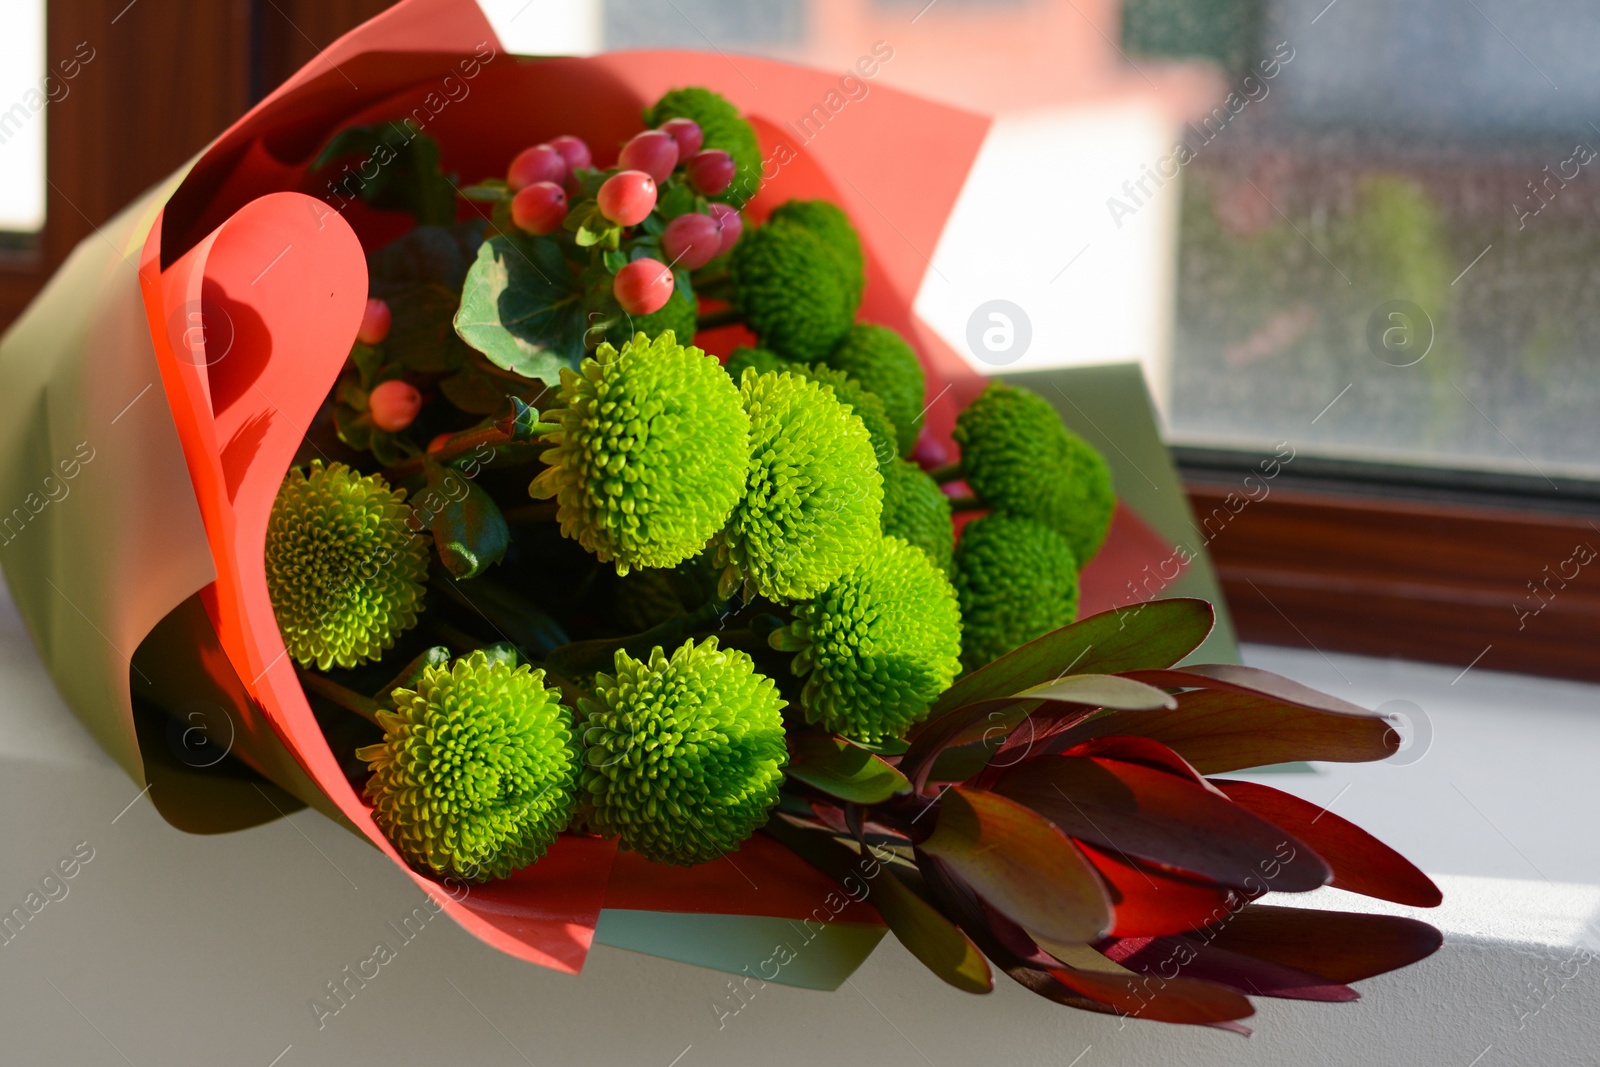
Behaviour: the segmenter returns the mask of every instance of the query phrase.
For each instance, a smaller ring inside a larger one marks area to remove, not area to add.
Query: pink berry
[[[431,454],[437,453],[455,434],[451,432],[444,432],[435,436],[428,444],[426,451]]]
[[[560,185],[567,176],[569,168],[567,161],[559,151],[549,145],[541,144],[525,149],[514,158],[507,172],[507,183],[514,192],[537,182],[550,182]]]
[[[649,258],[641,258],[628,263],[615,276],[613,284],[614,295],[625,312],[631,315],[648,315],[662,308],[674,293],[674,279],[670,270],[660,261]]]
[[[384,300],[374,298],[367,301],[357,335],[357,340],[364,345],[376,345],[382,343],[390,331],[392,316],[390,308]]]
[[[564,159],[570,170],[587,169],[592,166],[592,156],[589,148],[583,140],[573,135],[560,135],[547,142],[548,146],[557,151]]]
[[[738,211],[729,205],[720,203],[713,203],[707,206],[709,214],[718,224],[721,235],[721,243],[718,254],[726,253],[736,244],[742,234],[742,217]]]
[[[606,180],[597,193],[597,204],[603,216],[616,225],[631,226],[642,222],[654,209],[657,194],[655,182],[651,175],[639,170],[623,170]]]
[[[658,183],[666,180],[677,166],[679,159],[678,145],[671,135],[661,130],[647,130],[636,135],[623,146],[618,158],[618,167],[624,170],[638,170],[647,173]]]
[[[549,181],[539,181],[526,186],[516,193],[511,203],[511,217],[515,226],[531,234],[538,235],[548,234],[559,228],[566,216],[568,207],[566,195],[561,187]]]
[[[677,217],[667,224],[661,236],[661,247],[673,265],[692,271],[699,269],[721,252],[721,232],[717,222],[709,214],[689,213]]]
[[[704,135],[700,126],[690,118],[672,118],[660,126],[660,130],[670,135],[677,144],[680,159],[688,159],[700,150],[704,141]]]
[[[686,164],[686,173],[689,183],[702,195],[713,196],[723,192],[731,184],[735,174],[735,163],[727,152],[719,150],[708,150],[692,156]]]
[[[379,384],[369,393],[368,406],[373,422],[379,429],[390,432],[397,432],[405,429],[413,422],[422,405],[422,395],[414,386],[402,380],[392,379]]]

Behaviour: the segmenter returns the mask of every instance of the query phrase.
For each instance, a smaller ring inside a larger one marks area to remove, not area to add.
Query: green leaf
[[[487,179],[482,182],[463,188],[460,195],[471,201],[489,203],[508,202],[513,198],[513,194],[504,179]]]
[[[1040,637],[957,681],[935,702],[923,730],[942,715],[980,700],[1012,696],[1022,690],[1071,673],[1112,673],[1171,667],[1200,644],[1212,628],[1215,616],[1209,604],[1199,599],[1177,597],[1103,612]]]
[[[482,650],[490,663],[504,663],[515,668],[519,663],[519,657],[516,647],[509,642],[501,641],[484,646]]]
[[[764,830],[819,870],[841,884],[853,877],[868,885],[867,899],[906,948],[935,975],[959,990],[981,994],[992,991],[992,977],[987,961],[961,929],[899,879],[887,865],[868,855],[857,854],[825,832],[801,828],[781,816],[773,818]]]
[[[466,279],[454,326],[459,336],[498,367],[552,385],[559,381],[559,369],[575,367],[583,355],[584,318],[581,297],[558,243],[549,237],[496,236],[483,243]]]
[[[362,451],[369,450],[375,428],[368,413],[340,405],[334,409],[334,419],[336,432],[341,441],[353,448]]]
[[[468,364],[455,374],[440,381],[439,388],[449,402],[459,409],[470,414],[485,415],[492,413],[501,405],[511,384],[504,379],[486,373]]]
[[[820,734],[806,733],[792,736],[792,752],[787,772],[788,776],[844,800],[862,804],[880,803],[895,795],[910,792],[910,784],[902,774],[879,757],[843,740]]]
[[[660,187],[656,206],[651,218],[659,217],[662,221],[661,228],[665,229],[664,224],[677,216],[695,211],[697,207],[697,196],[684,182],[670,179]]]
[[[463,364],[468,350],[451,323],[459,305],[462,286],[483,239],[483,222],[469,221],[451,226],[421,226],[369,256],[369,288],[372,295],[390,303],[392,325],[383,347],[386,357],[416,371],[427,373],[454,370]]]
[[[543,660],[554,650],[569,643],[570,639],[559,622],[518,594],[497,584],[491,579],[482,578],[463,584],[449,578],[436,580],[436,586],[457,603],[480,616],[504,639],[510,643],[528,660]]]
[[[415,690],[416,685],[422,677],[424,669],[428,667],[440,668],[449,664],[451,655],[448,647],[440,645],[428,648],[403,667],[393,678],[378,689],[373,695],[375,702],[392,711],[396,706],[391,694],[396,689]]]
[[[410,122],[390,122],[349,128],[335,134],[313,163],[312,172],[320,171],[340,157],[359,154],[363,162],[358,166],[348,166],[327,182],[335,196],[357,196],[376,209],[409,211],[420,225],[447,225],[455,215],[455,192],[453,184],[441,173],[439,144]]]
[[[384,355],[381,349],[357,342],[352,348],[349,358],[359,373],[361,388],[370,391],[377,382],[377,376],[383,365]]]
[[[492,498],[472,481],[430,459],[424,465],[428,486],[414,503],[415,521],[432,532],[439,557],[454,578],[472,578],[503,558],[510,542],[509,528]]]
[[[613,275],[620,271],[628,262],[627,257],[619,250],[608,250],[603,254],[602,261],[606,269]]]
[[[918,847],[941,860],[983,899],[1019,925],[1060,943],[1082,943],[1097,940],[1113,927],[1111,904],[1094,869],[1067,837],[1042,816],[1016,802],[989,792],[956,786],[943,792],[934,833]]]

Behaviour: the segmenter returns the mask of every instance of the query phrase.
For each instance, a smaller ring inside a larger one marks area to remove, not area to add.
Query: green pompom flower
[[[615,675],[597,674],[593,697],[578,701],[586,721],[583,778],[583,816],[592,831],[619,837],[621,846],[654,862],[687,865],[706,862],[733,850],[764,823],[779,794],[788,757],[781,712],[785,704],[772,680],[754,671],[752,658],[740,651],[719,649],[714,636],[697,645],[689,640],[668,658],[658,646],[644,663],[619,650],[615,657]]]
[[[890,328],[873,324],[859,324],[850,328],[825,360],[828,365],[849,374],[882,400],[887,413],[896,428],[900,456],[908,456],[915,445],[922,427],[926,387],[924,373],[915,353],[899,334]]]
[[[792,666],[796,675],[808,675],[800,700],[808,721],[844,736],[869,743],[902,737],[960,671],[962,621],[954,589],[923,552],[897,537],[883,537],[865,558],[813,601],[796,606],[792,623],[768,639],[775,648],[798,651]]]
[[[882,527],[884,534],[901,538],[925,552],[933,564],[944,573],[950,574],[954,539],[950,501],[933,478],[912,462],[897,459],[885,469],[884,500]]]
[[[866,428],[824,387],[797,374],[744,372],[740,391],[751,425],[746,495],[731,515],[717,554],[717,565],[725,567],[721,591],[727,596],[741,576],[762,595],[775,600],[806,599],[830,584],[868,552],[880,535],[882,481]]]
[[[381,476],[364,476],[337,462],[325,468],[320,460],[311,461],[309,473],[293,467],[282,483],[270,515],[266,539],[265,562],[269,597],[286,647],[296,662],[326,670],[333,666],[348,668],[380,658],[402,633],[414,626],[423,605],[429,558],[427,540],[410,529],[404,490],[392,490]]]
[[[954,554],[954,583],[959,599],[964,627],[963,665],[973,671],[1023,644],[1075,621],[1078,601],[1078,563],[1065,538],[1046,525],[1029,518],[1001,513],[992,513],[966,524]]]
[[[542,456],[548,467],[529,487],[532,497],[557,499],[562,535],[573,538],[602,561],[615,561],[617,572],[673,566],[698,552],[722,526],[743,493],[750,427],[737,391],[715,360],[696,347],[679,345],[670,330],[652,341],[640,333],[620,350],[602,343],[593,359],[584,359],[580,373],[562,369],[559,405],[542,416],[561,427],[543,438],[555,445]]]
[[[792,223],[808,230],[820,238],[834,254],[844,272],[855,302],[859,304],[865,281],[865,260],[858,234],[844,211],[832,203],[821,200],[791,200],[774,210],[769,217],[769,222]]]
[[[886,411],[882,400],[845,372],[821,364],[801,365],[793,365],[793,372],[831,388],[836,399],[850,408],[853,414],[860,418],[868,433],[881,473],[898,460],[897,430]]]
[[[726,191],[712,198],[738,206],[753,198],[760,191],[762,160],[758,138],[752,126],[742,116],[734,105],[721,95],[701,87],[685,87],[668,91],[654,106],[646,110],[644,120],[649,127],[658,127],[672,118],[690,118],[699,125],[704,135],[703,149],[716,149],[728,152],[735,165],[735,177]]]
[[[799,366],[768,349],[756,347],[738,346],[732,352],[723,366],[735,383],[740,382],[744,370],[753,369],[758,375],[772,371],[793,371]]]
[[[687,297],[682,290],[676,289],[661,309],[646,315],[622,316],[606,337],[619,347],[640,332],[651,338],[657,338],[669,331],[684,345],[691,344],[698,329],[698,310],[696,304]]]
[[[848,332],[858,304],[835,258],[823,240],[802,227],[777,222],[747,231],[731,253],[730,270],[734,305],[764,346],[787,358],[803,362],[821,361]]]
[[[502,878],[540,858],[572,818],[580,755],[559,690],[544,686],[544,672],[489,658],[479,650],[456,660],[451,667],[426,667],[415,689],[394,689],[395,710],[376,713],[386,735],[383,742],[356,750],[357,758],[368,762],[373,773],[365,789],[376,821],[402,856],[419,868],[472,881]]]
[[[962,449],[962,470],[972,491],[991,508],[1037,519],[1064,535],[1080,567],[1096,554],[1108,531],[1116,501],[1109,470],[1102,456],[1063,424],[1055,409],[1035,392],[992,381],[958,418],[953,437]]]

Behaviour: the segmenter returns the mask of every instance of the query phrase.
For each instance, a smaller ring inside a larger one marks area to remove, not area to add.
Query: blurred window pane
[[[1555,0],[824,0],[598,0],[602,46],[716,48],[728,63],[749,52],[842,71],[882,39],[895,50],[878,81],[996,116],[992,132],[937,250],[916,307],[933,328],[983,372],[1124,359],[1142,362],[1175,443],[1257,449],[1288,440],[1307,453],[1550,478],[1600,478],[1600,120],[1600,5]],[[967,349],[967,317],[995,298],[1018,304],[1032,320],[1032,348],[1005,369]],[[870,100],[838,121],[869,121]]]
[[[45,0],[6,0],[5,33],[0,34],[0,244],[8,234],[34,234],[43,227],[45,210],[45,107],[49,95],[55,88],[45,78]]]

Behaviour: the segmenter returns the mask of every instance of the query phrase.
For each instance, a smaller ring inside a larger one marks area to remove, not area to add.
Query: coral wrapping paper
[[[394,221],[355,204],[336,211],[306,171],[311,157],[339,127],[415,115],[444,148],[444,168],[469,180],[498,173],[517,149],[566,131],[587,138],[601,167],[640,125],[640,109],[670,87],[695,82],[724,93],[752,119],[768,154],[790,138],[783,124],[825,99],[837,75],[747,58],[738,67],[700,53],[646,52],[539,61],[505,55],[481,11],[469,0],[407,0],[339,40],[234,125],[189,166],[85,241],[0,345],[4,378],[0,491],[19,519],[3,531],[0,557],[18,605],[67,703],[136,781],[147,781],[128,692],[131,656],[153,627],[198,592],[221,652],[205,669],[235,691],[233,753],[274,783],[368,839],[476,937],[516,957],[571,973],[582,967],[602,907],[801,919],[814,912],[835,888],[820,873],[762,835],[725,861],[683,871],[616,856],[614,843],[565,835],[542,861],[503,882],[466,888],[421,877],[400,860],[335,762],[301,689],[273,618],[262,563],[267,518],[280,481],[351,347],[368,289],[364,254],[398,234]],[[874,86],[871,120],[837,124],[775,166],[751,213],[756,219],[791,196],[836,201],[858,222],[869,267],[862,318],[896,327],[919,349],[938,391],[927,424],[942,437],[983,382],[909,310],[931,251],[988,126],[988,120]],[[1125,507],[1099,573],[1130,576],[1165,546]],[[876,923],[871,907],[851,903],[833,917],[841,923]]]

